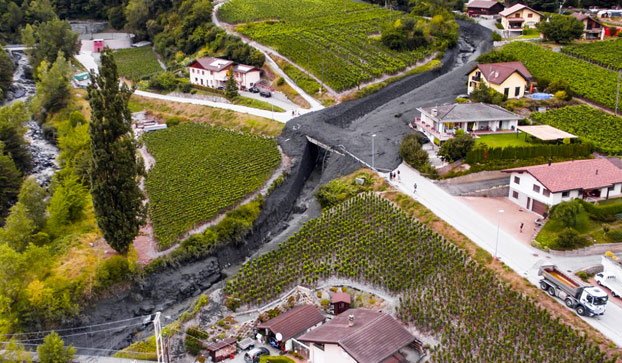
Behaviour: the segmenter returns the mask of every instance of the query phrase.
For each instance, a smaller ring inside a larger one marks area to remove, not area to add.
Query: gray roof
[[[460,122],[483,121],[521,120],[523,117],[506,110],[499,106],[490,104],[480,103],[468,103],[458,104],[445,105],[433,107],[417,108],[422,114],[426,114],[433,119],[440,122]],[[432,116],[432,109],[436,109],[438,112],[437,116]]]

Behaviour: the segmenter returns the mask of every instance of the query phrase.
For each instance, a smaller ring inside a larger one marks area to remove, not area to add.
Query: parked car
[[[258,363],[260,359],[261,356],[265,355],[269,355],[270,353],[268,349],[264,347],[256,347],[258,348],[254,348],[245,354],[244,357],[245,362],[250,363]]]
[[[260,96],[268,98],[271,97],[271,92],[267,90],[262,90],[259,92]]]
[[[248,89],[248,91],[252,93],[260,93],[260,89],[258,87],[254,86]]]
[[[218,86],[217,89],[220,90],[224,90],[225,88],[225,86]]]

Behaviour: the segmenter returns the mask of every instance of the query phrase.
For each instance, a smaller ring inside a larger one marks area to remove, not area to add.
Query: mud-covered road
[[[393,169],[400,163],[399,148],[402,137],[410,130],[407,125],[417,114],[416,107],[452,102],[457,95],[466,93],[466,74],[470,65],[464,65],[492,47],[491,31],[473,23],[460,22],[461,35],[460,46],[445,52],[442,68],[403,79],[370,96],[304,115],[289,121],[278,142],[292,161],[290,174],[286,180],[268,196],[251,234],[241,248],[222,247],[213,256],[147,276],[123,290],[98,300],[94,305],[84,310],[79,319],[66,322],[63,327],[102,323],[161,311],[174,318],[191,304],[199,294],[214,288],[216,284],[232,272],[257,250],[264,251],[278,244],[272,240],[283,240],[296,231],[299,225],[319,214],[319,209],[312,200],[314,192],[318,186],[339,176],[347,174],[359,168],[361,164],[351,157],[326,152],[307,141],[307,135],[333,147],[343,146],[346,150],[364,160],[371,162],[371,135],[376,134],[375,143],[376,149],[375,166],[384,169]],[[75,346],[116,350],[121,349],[150,331],[149,325],[72,337],[66,340]],[[106,355],[105,351],[81,351],[81,353]]]

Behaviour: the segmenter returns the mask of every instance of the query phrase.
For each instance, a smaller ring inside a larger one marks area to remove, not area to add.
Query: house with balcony
[[[532,82],[533,77],[523,64],[524,63],[516,61],[514,62],[509,62],[482,64],[478,64],[468,73],[467,92],[469,95],[479,87],[482,83],[502,94],[509,99],[517,99],[523,97],[526,92],[531,92]]]
[[[504,29],[510,31],[522,31],[525,27],[534,28],[544,17],[542,14],[523,4],[517,4],[508,8],[507,8],[499,13],[501,17],[501,23]]]
[[[233,72],[239,88],[244,90],[253,87],[260,79],[260,70],[252,66],[240,64],[236,64],[232,61],[218,58],[207,57],[197,59],[188,66],[190,81],[191,85],[214,88],[225,87],[229,76],[229,72]]]
[[[447,140],[454,137],[458,129],[474,135],[481,134],[486,134],[516,132],[519,122],[523,117],[506,110],[499,106],[485,103],[467,103],[461,104],[457,103],[455,104],[438,106],[434,107],[418,108],[417,110],[421,112],[421,116],[413,121],[412,127],[422,132],[436,144],[438,145]]]
[[[584,32],[581,39],[590,40],[604,40],[605,34],[605,27],[601,22],[597,20],[593,17],[587,14],[575,12],[571,14],[571,15],[584,24]]]
[[[526,209],[542,215],[551,207],[562,202],[579,198],[589,201],[605,200],[614,197],[620,197],[622,193],[622,170],[609,160],[605,158],[579,160],[507,169],[502,171],[510,174],[509,199],[520,206]]]

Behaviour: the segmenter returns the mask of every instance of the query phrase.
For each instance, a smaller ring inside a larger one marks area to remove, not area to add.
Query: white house
[[[521,31],[526,27],[535,28],[538,23],[544,18],[543,14],[523,4],[515,4],[515,5],[505,9],[498,14],[501,16],[501,23],[505,30],[514,31]]]
[[[421,343],[397,321],[387,314],[359,308],[360,309],[350,309],[332,319],[321,326],[310,331],[297,339],[309,347],[310,355],[308,362],[313,363],[366,363],[399,362],[405,361],[404,357],[399,351],[410,344],[421,347]]]
[[[460,104],[456,104],[446,105],[416,109],[421,112],[421,117],[414,120],[413,125],[417,129],[422,132],[437,144],[452,138],[457,130],[463,130],[468,133],[479,134],[485,134],[501,132],[514,132],[518,126],[518,121],[524,118],[495,105],[482,103],[468,103]]]
[[[260,79],[260,70],[252,66],[236,64],[232,61],[218,58],[208,57],[203,57],[196,60],[189,65],[189,75],[191,84],[206,87],[216,88],[221,87],[225,87],[228,78],[229,72],[234,72],[234,76],[240,89],[247,89],[253,87]]]
[[[542,215],[552,206],[562,202],[578,198],[593,201],[608,199],[614,197],[622,196],[622,170],[605,158],[599,159],[578,160],[548,164],[522,167],[504,170],[504,172],[510,173],[509,199],[522,207]]]

